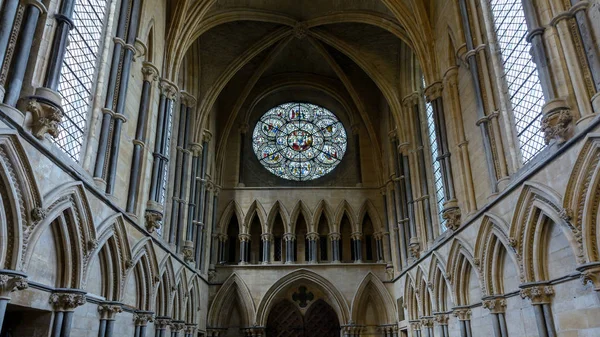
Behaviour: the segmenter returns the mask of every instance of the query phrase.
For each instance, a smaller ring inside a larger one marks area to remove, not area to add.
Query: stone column
[[[328,237],[331,243],[332,257],[331,261],[333,262],[331,263],[340,263],[341,259],[340,254],[340,248],[339,250],[341,236],[340,233],[330,233],[329,232]]]
[[[433,317],[423,317],[421,320],[421,331],[424,331],[424,337],[434,337],[433,328],[434,321]]]
[[[0,331],[2,330],[3,322],[6,312],[7,306],[11,299],[10,295],[13,292],[23,290],[28,288],[28,284],[27,277],[25,274],[15,271],[4,270],[0,270]]]
[[[189,183],[190,187],[188,199],[188,211],[187,218],[186,235],[184,245],[182,252],[184,256],[185,261],[189,263],[193,263],[195,258],[194,249],[194,234],[195,230],[194,217],[196,213],[196,208],[199,207],[198,202],[199,198],[201,179],[200,175],[202,167],[203,145],[198,143],[190,143],[190,148],[193,154],[192,163],[192,168]],[[219,259],[218,254],[216,259]],[[215,262],[219,263],[220,261]]]
[[[227,235],[225,234],[219,233],[221,234],[217,234],[218,244],[218,246],[219,264],[223,265],[227,263],[225,247],[226,247],[226,243],[228,239]]]
[[[202,135],[202,149],[203,147],[202,156],[202,163],[200,169],[199,180],[197,180],[196,193],[196,205],[194,217],[195,224],[201,224],[204,226],[205,222],[204,218],[206,198],[208,194],[206,192],[207,184],[206,175],[208,160],[208,152],[209,150],[208,145],[212,138],[211,132],[207,130],[203,130]],[[204,233],[198,226],[196,233],[195,241],[196,243],[196,249],[195,253],[196,259],[196,268],[201,269],[203,261],[201,258],[200,247],[204,239]]]
[[[453,309],[453,315],[459,319],[460,333],[462,337],[473,337],[471,333],[471,327],[470,323],[471,315],[471,309],[464,307],[458,307]]]
[[[98,305],[98,310],[100,314],[100,326],[99,333],[98,337],[113,337],[114,329],[115,318],[116,314],[123,311],[122,304],[109,302]],[[104,331],[104,334],[101,333]]]
[[[285,242],[286,250],[286,255],[285,264],[294,264],[295,262],[294,255],[295,257],[295,245],[296,235],[292,233],[285,233],[283,237],[283,238]]]
[[[271,253],[271,247],[273,243],[273,234],[269,233],[263,233],[265,234],[261,234],[261,239],[263,242],[263,249],[262,253],[263,257],[262,260],[262,264],[268,264],[270,263]]]
[[[239,126],[240,148],[239,151],[239,162],[238,183],[238,187],[245,187],[245,184],[243,180],[244,173],[245,143],[247,136],[249,125],[246,123],[244,123]]]
[[[573,5],[569,11],[570,13],[574,13],[577,23],[579,27],[579,31],[583,46],[590,70],[596,92],[600,91],[600,58],[598,54],[598,47],[592,35],[592,31],[590,28],[592,24],[589,20],[589,18],[586,14],[590,6],[589,2],[580,0],[571,0],[571,4]],[[600,106],[598,106],[600,97],[597,93],[592,99],[592,104],[595,106],[593,111],[597,112],[600,111]]]
[[[521,289],[520,294],[522,298],[528,298],[531,300],[535,314],[539,336],[544,337],[556,337],[556,332],[551,307],[551,302],[554,295],[554,290],[552,286],[540,283],[532,283],[521,285]]]
[[[126,208],[126,212],[134,214],[137,201],[139,185],[141,178],[140,172],[142,164],[141,162],[146,140],[146,132],[151,91],[153,82],[157,81],[159,72],[155,66],[148,62],[144,62],[142,70],[143,79],[139,110],[135,137],[133,141],[134,146],[127,201]]]
[[[238,236],[240,243],[240,260],[239,264],[242,265],[248,264],[249,260],[248,258],[250,254],[249,250],[250,246],[251,236],[248,234],[239,234]]]
[[[135,327],[134,337],[146,337],[146,331],[148,322],[154,322],[154,313],[147,311],[135,311],[133,319]]]
[[[156,317],[155,321],[154,322],[155,332],[155,336],[153,337],[167,337],[166,335],[166,331],[167,327],[169,327],[171,323],[171,318],[169,317],[163,316],[161,317]]]
[[[54,308],[54,322],[51,337],[68,337],[70,336],[74,310],[78,307],[84,305],[86,302],[86,296],[84,292],[76,290],[59,293],[51,293],[49,301]],[[110,337],[110,335],[103,334],[98,337]],[[106,325],[103,329],[106,330]]]
[[[437,313],[434,319],[440,328],[442,335],[441,337],[450,337],[449,334],[448,324],[449,318],[447,314]]]
[[[211,228],[211,235],[213,239],[209,248],[210,252],[209,271],[213,271],[216,263],[214,260],[215,247],[217,246],[216,241],[214,238],[214,234],[216,233],[217,229],[217,218],[218,202],[218,198],[220,191],[220,186],[214,186],[213,196],[212,211],[213,216],[211,222],[212,223]]]
[[[356,125],[352,125],[352,132],[354,143],[355,151],[356,171],[357,177],[357,186],[362,186],[362,167],[361,163],[360,144],[360,137],[359,132],[360,130],[359,125],[354,124]]]
[[[387,187],[385,187],[380,190],[381,192],[384,210],[384,217],[385,233],[384,233],[385,242],[387,245],[385,252],[387,253],[387,257],[384,252],[384,260],[391,264],[392,264],[392,253],[390,232],[389,219],[389,213],[388,209],[386,191]],[[397,242],[397,245],[400,246],[400,242]],[[400,263],[397,267],[401,267]]]
[[[315,232],[309,232],[311,233],[307,233],[307,237],[309,244],[308,248],[304,248],[309,250],[308,251],[308,259],[308,263],[313,264],[319,263],[318,262],[318,251],[317,247],[318,247],[319,234]]]
[[[484,308],[489,310],[492,317],[492,323],[495,337],[508,337],[506,329],[506,323],[504,314],[506,311],[506,300],[502,297],[487,297],[482,300],[483,309]]]
[[[362,263],[362,240],[363,234],[360,232],[354,232],[351,234],[351,238],[355,253],[354,256],[355,260],[353,261],[356,263]]]
[[[74,26],[72,19],[75,2],[75,0],[64,0],[61,4],[59,13],[54,16],[57,22],[57,24],[51,50],[50,52],[44,87],[56,91],[58,88],[61,71],[68,42],[68,39],[70,31]]]
[[[384,263],[384,257],[383,240],[384,234],[381,232],[378,232],[374,233],[376,253],[376,261],[379,263]]]
[[[24,15],[14,53],[12,60],[8,77],[6,81],[6,92],[4,98],[4,103],[11,107],[15,107],[20,97],[24,78],[28,63],[35,33],[40,14],[46,13],[46,9],[43,3],[38,0],[27,0],[23,2],[25,6]]]
[[[0,72],[4,67],[5,57],[6,57],[9,46],[10,39],[13,29],[15,19],[19,5],[19,0],[4,0],[2,9],[0,12]],[[3,86],[0,85],[0,101],[3,101],[5,91]]]
[[[421,331],[421,327],[420,320],[412,320],[410,321],[409,321],[411,328],[411,329],[413,332],[413,336],[416,337],[422,337]]]

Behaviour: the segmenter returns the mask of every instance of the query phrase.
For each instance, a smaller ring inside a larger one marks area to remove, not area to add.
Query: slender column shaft
[[[548,333],[548,337],[556,337],[557,335],[555,329],[554,321],[552,313],[550,304],[546,303],[542,305],[542,308],[547,331]]]
[[[139,332],[140,330],[139,337],[146,337],[147,326],[141,326]]]
[[[498,314],[493,313],[489,316],[491,316],[492,323],[494,334],[495,337],[503,337],[501,332],[499,319]]]
[[[389,232],[390,234],[389,219],[389,214],[387,202],[387,198],[386,194],[382,194],[384,211],[384,222],[385,230],[388,234],[386,236],[387,248],[387,252],[388,256],[383,258],[390,262],[392,261],[392,255],[390,237]],[[398,246],[400,246],[399,244],[398,242]]]
[[[463,337],[468,337],[467,334],[466,322],[464,320],[460,320],[459,322],[460,330],[460,336]]]
[[[113,337],[115,320],[113,319],[108,319],[107,322],[106,328],[106,332],[105,337]]]
[[[134,337],[140,337],[140,330],[141,326],[137,325],[135,327],[134,333]]]
[[[49,57],[49,62],[44,86],[53,90],[56,91],[58,88],[63,61],[67,46],[69,33],[73,25],[72,18],[75,1],[73,0],[67,0],[62,2],[59,14],[55,15],[57,21],[57,25],[51,51]]]
[[[19,4],[19,0],[5,0],[0,15],[0,69],[2,69],[7,50],[10,38],[13,28],[15,18],[18,8]]]
[[[197,176],[198,172],[198,169],[201,165],[201,156],[195,151],[192,161],[192,169],[190,177],[190,184],[189,201],[188,208],[187,225],[186,240],[191,241],[193,240],[193,225],[195,210],[197,206],[196,202],[198,191],[197,192],[199,183],[197,182],[198,178]]]
[[[64,314],[63,312],[55,312],[54,315],[54,320],[53,324],[52,337],[60,337],[62,333],[63,322]],[[101,328],[102,330],[102,325]]]
[[[162,134],[161,130],[165,127],[165,116],[166,96],[163,94],[160,95],[157,120],[156,137],[155,142],[154,157],[152,173],[151,185],[149,194],[149,199],[157,202],[161,201],[158,195],[159,168],[160,164],[160,149],[162,141]]]
[[[189,134],[191,122],[191,109],[188,105],[185,116],[186,117],[183,144],[184,149],[182,156],[183,156],[181,164],[181,174],[179,190],[179,194],[180,204],[177,217],[177,234],[175,242],[178,247],[180,246],[180,241],[183,237],[183,233],[184,209],[186,202],[185,198],[187,194],[187,189],[189,184],[188,175],[188,162],[190,154],[189,147]]]
[[[537,324],[539,337],[550,337],[547,330],[544,316],[544,312],[541,304],[534,304],[533,307]]]
[[[9,298],[3,297],[1,298],[0,299],[0,331],[2,330],[3,322],[6,312],[7,306],[10,300]]]
[[[35,32],[40,14],[44,8],[42,3],[36,0],[27,4],[21,28],[10,67],[9,75],[6,82],[7,88],[3,102],[10,106],[16,106],[17,102],[20,97],[23,82],[29,59]]]
[[[590,23],[585,10],[578,10],[575,15],[579,30],[582,42],[584,47],[587,60],[594,83],[596,91],[600,91],[600,59],[598,54],[597,45],[594,41],[590,27]],[[571,4],[575,5],[582,0],[571,0]]]
[[[383,262],[383,249],[382,245],[383,243],[381,238],[379,238],[375,240],[376,246],[376,251],[377,255],[376,258],[377,262]]]
[[[422,199],[425,196],[429,194],[427,178],[426,172],[427,172],[425,160],[423,136],[422,137],[421,119],[419,105],[415,105],[413,108],[413,113],[415,124],[415,131],[418,150],[417,155],[418,159],[419,171],[417,176],[419,177],[421,193],[420,200],[422,200],[423,206],[423,216],[427,230],[426,237],[430,243],[433,239],[433,231],[431,213],[430,198]]]
[[[355,262],[362,262],[362,240],[360,239],[356,239],[354,240],[355,250]]]
[[[172,191],[172,206],[169,230],[169,242],[173,243],[175,240],[178,224],[178,215],[181,205],[180,190],[181,182],[183,178],[181,175],[182,155],[184,144],[184,138],[187,108],[183,102],[180,104],[180,113],[179,124],[177,129],[176,140],[175,161],[175,170],[174,185],[175,187]]]
[[[218,206],[218,189],[216,189],[214,194],[213,197],[213,203],[212,205],[213,209],[212,213],[213,215],[212,219],[211,234],[213,237],[216,232],[217,220],[217,215],[216,217]],[[215,240],[211,241],[211,247],[209,247],[211,256],[210,257],[210,263],[213,263],[214,244]]]
[[[467,334],[467,337],[473,337],[472,334],[472,332],[470,320],[466,320],[468,321],[465,321],[466,330]]]
[[[64,313],[64,316],[62,326],[61,337],[70,337],[73,318],[74,312],[72,311],[68,311]],[[112,337],[112,334],[107,334],[106,337]],[[107,325],[107,333],[108,331],[108,323]]]
[[[508,331],[506,322],[506,318],[504,313],[500,313],[498,314],[499,320],[501,333],[502,337],[508,337]]]

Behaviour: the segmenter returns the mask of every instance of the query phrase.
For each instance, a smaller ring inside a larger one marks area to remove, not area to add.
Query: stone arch
[[[381,319],[379,325],[391,324],[395,322],[395,316],[396,309],[394,301],[385,286],[380,279],[376,277],[373,273],[369,272],[364,277],[356,292],[352,301],[351,317],[352,321],[360,325],[364,325],[366,322],[362,321],[366,318],[366,311],[372,304]]]
[[[492,214],[485,214],[476,241],[474,263],[478,267],[481,277],[482,289],[483,295],[499,295],[505,293],[504,278],[504,266],[506,262],[510,262],[516,273],[518,274],[516,257],[511,252],[508,248],[509,239],[505,234],[509,226],[501,219]]]
[[[91,254],[97,249],[98,244],[90,210],[85,191],[81,183],[68,183],[53,191],[44,197],[43,205],[45,217],[38,223],[27,228],[23,234],[23,262],[24,270],[31,270],[32,256],[36,255],[36,250],[41,248],[38,243],[42,235],[53,234],[45,237],[51,240],[56,246],[54,252],[46,252],[54,255],[57,259],[57,266],[62,269],[57,270],[58,275],[55,286],[61,288],[68,288],[81,289],[84,282],[83,276],[90,260]]]
[[[152,242],[150,238],[146,238],[137,243],[132,250],[133,254],[132,263],[134,266],[130,271],[127,278],[132,277],[135,279],[135,283],[137,287],[137,295],[135,300],[137,309],[149,311],[153,308],[154,304],[152,301],[155,293],[155,284],[159,283],[158,270],[158,266]],[[123,296],[127,295],[126,291]]]
[[[481,280],[478,271],[473,262],[473,257],[467,245],[459,239],[454,239],[452,243],[446,269],[446,274],[452,287],[455,298],[455,304],[459,306],[464,306],[472,304],[481,299],[481,286],[480,282],[474,280]]]
[[[371,200],[367,199],[362,205],[358,215],[358,223],[361,227],[366,216],[368,215],[371,220],[373,224],[374,230],[380,232],[384,232],[385,230],[383,227],[381,220],[379,216],[379,213],[373,204]]]
[[[273,233],[273,228],[274,222],[277,214],[279,214],[283,222],[284,232],[292,233],[290,226],[290,220],[289,214],[287,210],[283,204],[278,200],[277,200],[271,208],[268,215],[267,221],[267,225],[268,231],[266,232]]]
[[[334,223],[336,233],[340,231],[341,222],[344,215],[346,215],[351,224],[352,231],[359,231],[358,227],[355,213],[351,205],[344,199],[338,206],[335,212]]]
[[[290,216],[290,220],[291,232],[295,234],[297,226],[297,221],[300,214],[302,214],[303,218],[305,219],[308,232],[316,232],[316,229],[314,228],[315,224],[312,220],[313,218],[313,214],[305,203],[301,200],[299,200],[292,211]]]
[[[249,327],[255,325],[256,311],[254,301],[247,286],[243,280],[234,272],[225,282],[220,288],[210,306],[207,322],[207,326],[211,328],[225,328],[227,323],[224,319],[229,315],[226,314],[232,310],[232,306],[237,305],[241,315],[242,321],[242,326]]]
[[[265,294],[262,299],[258,307],[256,318],[256,324],[259,326],[265,326],[270,311],[277,300],[277,296],[291,286],[300,283],[308,283],[317,287],[327,296],[326,301],[337,313],[340,324],[347,324],[350,320],[350,312],[346,301],[340,291],[327,279],[307,269],[300,269],[286,275],[273,284]]]
[[[244,218],[244,222],[240,224],[241,228],[240,229],[240,233],[247,234],[251,233],[250,232],[251,223],[254,216],[257,216],[260,222],[262,230],[264,231],[266,227],[266,220],[267,218],[266,213],[260,201],[256,200],[250,205],[247,211]]]
[[[436,312],[445,312],[454,306],[455,300],[446,276],[443,260],[439,256],[436,251],[434,252],[430,262],[428,282],[428,286],[431,286],[433,295],[432,297]]]
[[[419,265],[417,268],[416,278],[415,279],[417,283],[416,288],[418,294],[419,302],[421,305],[421,316],[431,316],[434,310],[431,289],[434,286],[428,282],[426,278],[426,275],[421,266]]]
[[[600,236],[597,235],[597,226],[600,213],[600,134],[596,133],[588,135],[587,139],[583,146],[575,163],[568,183],[566,189],[563,203],[565,220],[569,221],[575,229],[574,233],[581,232],[582,236],[582,243],[585,262],[600,262]]]
[[[515,250],[520,273],[521,283],[529,282],[544,281],[548,279],[547,261],[546,250],[549,238],[547,238],[549,227],[557,225],[568,242],[574,256],[579,264],[585,263],[581,231],[566,221],[567,215],[559,206],[561,198],[556,192],[545,186],[538,183],[527,182],[524,186],[518,199],[510,228],[510,235],[509,244]]]
[[[410,273],[406,274],[405,288],[404,292],[405,296],[405,303],[408,314],[408,320],[415,320],[419,318],[419,303],[417,298],[417,294],[414,281]]]
[[[156,293],[155,308],[156,316],[170,316],[171,312],[170,308],[176,288],[175,283],[175,275],[172,260],[172,258],[169,254],[162,262],[159,270],[161,270],[160,275],[161,275],[158,279],[158,285]]]
[[[200,279],[197,275],[193,275],[190,281],[190,288],[188,298],[186,305],[186,314],[185,319],[187,323],[194,324],[199,324],[199,319],[200,305],[201,301],[200,294],[199,288],[200,290]]]
[[[317,204],[313,213],[313,217],[311,222],[317,227],[322,216],[324,216],[326,221],[328,225],[328,229],[330,233],[335,231],[334,225],[334,218],[329,205],[325,200],[321,199]]]
[[[23,148],[15,135],[0,136],[0,206],[3,210],[0,214],[0,247],[0,265],[3,269],[16,270],[21,269],[23,265],[22,256],[24,252],[24,236],[45,217],[45,212],[41,207],[42,201],[31,166]]]
[[[226,234],[227,232],[231,217],[235,216],[240,227],[240,233],[241,231],[241,227],[244,222],[243,212],[239,204],[235,200],[231,200],[221,215],[219,223],[217,232],[219,233]]]

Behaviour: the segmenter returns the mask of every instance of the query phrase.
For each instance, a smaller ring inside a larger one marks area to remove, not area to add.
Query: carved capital
[[[98,305],[98,310],[102,319],[114,319],[114,318],[117,313],[121,313],[123,310],[122,305],[117,303],[106,303]]]
[[[296,235],[292,233],[285,233],[283,236],[284,241],[291,241],[296,240]]]
[[[86,298],[84,293],[76,292],[70,293],[54,293],[50,295],[49,302],[55,309],[57,311],[72,311],[78,307],[86,303]]]
[[[433,327],[434,323],[434,321],[433,317],[423,317],[421,320],[421,326],[428,328],[429,328]]]
[[[260,235],[262,236],[261,237],[262,241],[268,242],[272,242],[274,238],[273,234],[271,233],[264,233]]]
[[[188,240],[187,239],[184,243],[184,248],[183,246],[182,252],[184,259],[187,263],[193,263],[194,261],[194,255],[193,242]]]
[[[197,101],[195,97],[185,91],[181,91],[180,93],[180,97],[181,103],[185,105],[187,107],[194,107],[197,103]]]
[[[340,240],[341,238],[341,234],[336,232],[333,232],[328,234],[328,238],[332,241],[336,240]]]
[[[461,218],[462,214],[460,208],[456,207],[450,207],[452,208],[447,208],[443,210],[442,214],[442,218],[446,220],[446,227],[454,231],[455,231],[460,228],[461,224]]]
[[[154,321],[154,326],[156,329],[163,330],[167,328],[170,324],[171,322],[171,318],[169,317],[156,317]]]
[[[241,242],[247,242],[251,241],[251,235],[249,234],[240,234],[239,233],[238,238],[240,241]]]
[[[149,322],[153,322],[154,320],[154,313],[152,312],[141,311],[139,312],[135,312],[133,318],[133,320],[136,326],[146,326]]]
[[[362,240],[363,236],[363,233],[361,232],[355,232],[351,233],[351,239],[354,240]]]
[[[529,286],[520,290],[520,296],[523,298],[529,298],[532,302],[532,304],[547,304],[551,303],[552,298],[554,295],[554,290],[552,286],[548,285],[536,285],[532,286]]]
[[[167,96],[165,97],[170,100],[174,100],[177,98],[179,90],[178,89],[176,85],[172,82],[168,80],[164,79],[160,79],[159,83],[159,87],[161,95]]]
[[[593,285],[594,290],[600,292],[600,265],[599,261],[594,263],[584,264],[576,269],[581,272],[580,276],[581,280],[584,285],[589,283]]]
[[[488,299],[484,299],[482,302],[483,308],[488,309],[492,314],[505,313],[506,311],[507,302],[505,298],[490,298]]]
[[[212,134],[209,130],[205,129],[204,131],[203,129],[203,141],[207,143],[209,143],[210,142],[212,138]]]
[[[142,70],[143,80],[149,82],[159,81],[158,80],[159,76],[159,72],[157,68],[151,63],[147,62],[143,62]]]
[[[435,314],[434,318],[437,324],[440,325],[448,325],[449,319],[449,315],[445,314]]]
[[[428,102],[432,101],[442,96],[443,86],[442,82],[438,81],[439,82],[435,82],[429,86],[425,89],[425,95]]]
[[[470,308],[455,308],[453,311],[453,315],[459,319],[460,320],[470,320],[472,311],[471,310]]]
[[[156,230],[161,228],[163,216],[162,212],[161,212],[154,210],[146,210],[145,215],[145,224],[146,230],[150,233],[154,233]]]
[[[409,250],[412,256],[417,259],[420,257],[420,246],[419,239],[416,237],[411,237],[410,240],[409,246]]]
[[[32,98],[27,105],[27,111],[31,113],[32,120],[31,121],[31,126],[32,134],[39,139],[43,139],[46,133],[50,134],[51,136],[55,138],[59,136],[59,127],[64,115],[62,108],[50,100],[39,97],[40,98]]]
[[[402,99],[402,103],[405,108],[411,108],[418,104],[420,99],[420,95],[418,92],[414,92],[410,94]]]
[[[24,274],[16,273],[8,273],[4,274],[0,274],[0,297],[6,297],[11,293],[17,291],[23,290],[28,288],[28,282],[26,277]]]
[[[195,324],[186,324],[185,330],[186,334],[193,335],[196,329],[197,329],[197,325]]]
[[[171,331],[172,332],[179,332],[185,329],[186,325],[184,321],[171,321],[170,325]]]
[[[544,138],[546,145],[555,140],[559,145],[565,142],[573,135],[573,116],[568,106],[564,102],[555,100],[547,103],[543,108],[543,117],[541,123],[541,130],[544,134]]]

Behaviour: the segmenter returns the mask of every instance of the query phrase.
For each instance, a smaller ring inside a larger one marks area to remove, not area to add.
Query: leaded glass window
[[[544,98],[536,66],[533,61],[530,52],[530,45],[526,38],[528,31],[521,0],[490,0],[491,8],[494,19],[496,33],[503,60],[504,69],[515,119],[515,124],[521,152],[524,164],[528,162],[546,146],[540,128]]]
[[[426,111],[427,129],[431,155],[432,156],[435,199],[437,206],[439,223],[441,232],[446,231],[445,220],[442,216],[444,201],[445,203],[444,188],[441,166],[438,160],[439,152],[435,127],[434,116],[434,112],[432,104],[426,101]]]
[[[107,4],[106,0],[76,0],[74,7],[73,18],[74,26],[70,32],[69,40],[62,67],[58,90],[62,97],[62,103],[65,115],[59,127],[59,135],[55,140],[56,144],[75,161],[79,161],[90,103],[92,99],[92,90],[100,43],[102,39],[102,34]]]
[[[275,175],[287,180],[300,181],[307,181],[319,178],[331,172],[341,161],[347,149],[347,134],[342,124],[334,114],[325,108],[310,103],[285,103],[266,112],[257,123],[253,133],[253,149],[259,162],[269,171]]]
[[[173,115],[174,103],[169,103],[169,109],[166,123],[167,131],[165,147],[165,154],[169,155],[171,146],[172,134],[172,127]],[[160,203],[164,205],[166,199],[168,178],[169,178],[169,164],[168,160],[164,163],[163,175],[161,178],[161,190]]]

